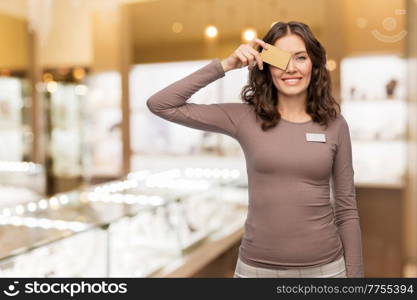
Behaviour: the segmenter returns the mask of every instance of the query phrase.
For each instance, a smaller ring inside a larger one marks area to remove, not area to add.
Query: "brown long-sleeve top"
[[[326,128],[312,121],[299,123],[281,119],[277,126],[264,132],[260,127],[260,121],[256,119],[253,107],[245,103],[226,103],[198,104],[185,102],[197,91],[225,75],[220,59],[215,58],[211,62],[185,77],[169,85],[151,96],[147,101],[148,108],[159,117],[192,128],[225,134],[238,141],[245,155],[248,183],[249,203],[243,238],[239,250],[239,256],[243,262],[253,266],[275,269],[287,269],[305,267],[315,267],[329,263],[344,255],[347,277],[364,277],[361,234],[353,176],[352,155],[349,127],[341,114]],[[306,133],[320,133],[325,135],[325,142],[311,141],[306,138]],[[333,181],[334,209],[330,201],[330,185]]]

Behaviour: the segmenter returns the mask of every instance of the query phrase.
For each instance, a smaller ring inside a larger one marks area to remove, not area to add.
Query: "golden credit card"
[[[290,59],[291,59],[292,55],[291,53],[283,50],[273,45],[267,43],[268,47],[268,49],[263,48],[262,52],[260,54],[262,60],[283,70],[286,70],[288,64]]]

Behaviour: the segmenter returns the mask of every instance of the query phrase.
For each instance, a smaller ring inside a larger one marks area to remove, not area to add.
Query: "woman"
[[[361,232],[353,178],[352,153],[349,129],[346,121],[340,112],[340,107],[332,96],[330,75],[326,67],[326,52],[307,25],[299,22],[277,22],[262,39],[255,39],[249,44],[240,45],[230,56],[223,60],[215,59],[205,66],[152,95],[147,101],[148,108],[155,114],[167,120],[193,128],[225,134],[237,140],[241,146],[245,156],[248,178],[249,205],[244,234],[241,244],[234,277],[364,277]],[[242,90],[243,103],[196,104],[186,102],[193,94],[210,83],[224,76],[227,71],[247,66],[250,70],[248,83]],[[267,42],[293,54],[286,70],[281,70],[263,61],[255,48],[268,48]],[[332,182],[334,198],[334,210],[330,199],[330,186]]]

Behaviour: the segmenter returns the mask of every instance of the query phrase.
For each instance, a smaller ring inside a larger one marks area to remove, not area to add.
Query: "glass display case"
[[[7,147],[0,147],[0,161],[18,161],[28,160],[32,141],[32,134],[30,129],[29,108],[30,104],[29,97],[29,87],[26,79],[17,77],[0,77],[0,145],[7,145]]]
[[[85,147],[83,156],[84,166],[84,178],[90,178],[99,177],[116,178],[121,174],[122,164],[122,141],[121,124],[122,120],[121,107],[121,80],[119,72],[104,72],[87,75],[85,82],[88,89],[87,100],[85,103],[84,117]]]
[[[130,90],[131,124],[131,140],[134,170],[139,165],[154,157],[173,156],[177,157],[202,156],[206,157],[215,156],[225,156],[230,157],[241,154],[241,149],[237,141],[226,135],[194,129],[164,120],[150,112],[146,105],[146,101],[151,95],[197,70],[210,62],[210,60],[199,60],[197,61],[171,62],[167,63],[138,64],[133,66],[130,75],[129,84]],[[217,80],[196,92],[187,102],[206,104],[226,102],[240,102],[240,91],[247,80],[248,70],[244,68],[229,73],[224,77]]]
[[[86,87],[80,84],[64,82],[47,83],[50,94],[50,139],[49,148],[52,161],[52,171],[55,176],[62,177],[80,177],[82,174],[82,159],[81,154],[84,146],[83,141],[82,123],[83,109],[83,103],[85,103]]]
[[[42,165],[37,164],[30,162],[0,161],[0,200],[1,198],[0,208],[18,204],[26,202],[39,200],[45,193],[45,171]]]
[[[342,103],[342,112],[349,125],[352,142],[353,160],[355,172],[355,183],[359,185],[403,187],[406,167],[406,126],[407,122],[406,81],[406,61],[401,57],[394,55],[381,55],[379,56],[363,56],[347,58],[342,61],[341,65]],[[380,71],[380,65],[384,65],[384,72]]]
[[[83,154],[85,146],[85,141],[83,129],[83,123],[84,109],[86,100],[87,88],[83,83],[83,79],[88,69],[79,67],[63,67],[61,68],[48,68],[43,70],[42,81],[37,84],[38,96],[41,110],[40,115],[45,117],[39,129],[38,135],[42,138],[42,144],[46,148],[42,152],[46,174],[47,194],[49,195],[76,187],[80,184],[83,174]]]
[[[20,242],[17,246],[16,243],[12,243],[13,248],[22,247],[24,248],[20,251],[9,252],[8,255],[0,260],[0,277],[103,277],[107,276],[107,267],[106,263],[107,255],[107,250],[106,246],[107,238],[106,232],[100,228],[96,228],[76,234],[62,229],[30,228],[30,223],[25,226],[1,226],[2,237],[2,241],[10,245],[10,240],[17,238]],[[40,244],[35,242],[39,240]],[[28,244],[29,241],[34,244]]]
[[[42,76],[43,81],[39,86],[41,100],[44,104],[45,114],[45,127],[47,142],[45,166],[47,175],[48,194],[66,191],[77,187],[83,182],[92,182],[95,177],[107,178],[116,178],[120,176],[122,161],[122,152],[120,98],[120,75],[116,72],[90,74],[88,68],[78,67],[66,68],[45,69]]]
[[[229,227],[233,229],[243,226],[247,207],[247,185],[239,186],[241,174],[237,169],[184,168],[155,171],[145,170],[129,174],[124,180],[116,181],[84,188],[23,204],[3,207],[0,213],[0,230],[3,243],[0,252],[0,268],[1,276],[25,277],[53,277],[58,276],[81,277],[91,276],[128,277],[150,277],[171,262],[190,252],[219,230]]]

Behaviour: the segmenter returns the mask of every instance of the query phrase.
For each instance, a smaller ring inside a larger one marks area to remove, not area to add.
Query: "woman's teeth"
[[[294,85],[298,83],[301,79],[284,79],[283,81],[288,85]]]

